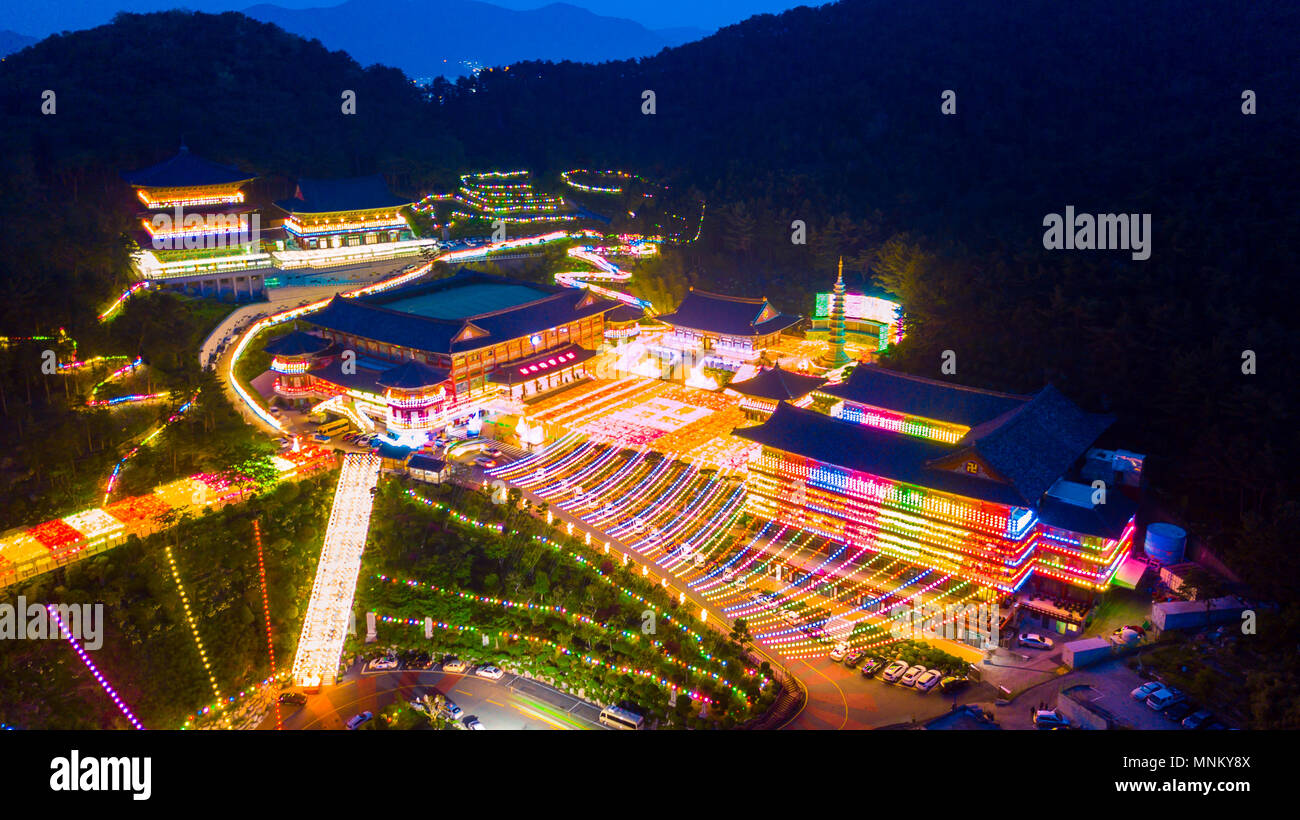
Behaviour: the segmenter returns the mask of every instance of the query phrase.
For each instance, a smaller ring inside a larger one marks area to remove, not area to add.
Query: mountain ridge
[[[337,6],[293,10],[272,4],[256,4],[242,13],[308,39],[317,39],[328,48],[348,51],[361,65],[382,64],[399,68],[413,78],[470,73],[466,64],[497,66],[528,60],[570,61],[593,63],[648,56],[702,34],[696,30],[679,28],[654,31],[633,20],[598,15],[570,3],[553,3],[531,10],[515,10],[476,0],[439,0],[438,4],[411,0],[349,0]],[[402,25],[394,26],[390,19],[401,19]]]

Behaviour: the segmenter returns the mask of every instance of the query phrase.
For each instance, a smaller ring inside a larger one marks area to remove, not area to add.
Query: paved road
[[[473,675],[431,671],[403,670],[387,672],[363,672],[358,663],[338,684],[310,697],[304,707],[281,705],[285,729],[343,729],[347,720],[364,710],[377,714],[399,699],[406,702],[436,689],[457,703],[463,710],[462,718],[477,716],[487,729],[538,730],[605,729],[598,723],[599,707],[548,686],[507,672],[500,680],[494,681]],[[261,728],[274,728],[273,710]]]
[[[307,287],[286,287],[268,291],[271,300],[243,305],[232,311],[202,343],[199,353],[199,360],[202,367],[215,366],[218,374],[225,380],[234,348],[241,334],[254,322],[263,317],[304,303],[326,298],[335,293],[356,289],[362,282],[345,282]],[[231,403],[247,422],[270,434],[279,434],[249,410],[228,382],[224,387]],[[402,268],[396,267],[388,272],[393,273]]]

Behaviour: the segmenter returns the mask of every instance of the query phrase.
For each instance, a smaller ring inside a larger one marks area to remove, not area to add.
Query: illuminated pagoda
[[[410,240],[414,237],[401,209],[410,205],[410,200],[392,194],[382,175],[340,179],[300,179],[293,197],[275,202],[276,206],[288,214],[284,224],[289,250],[324,250],[361,247],[395,243]]]
[[[375,382],[385,389],[384,396],[387,407],[386,425],[391,436],[401,442],[409,441],[421,445],[427,438],[427,434],[437,419],[448,398],[446,383],[450,374],[420,361],[409,361],[383,373]]]
[[[265,351],[272,356],[270,368],[277,376],[273,388],[276,394],[291,405],[300,405],[312,399],[325,397],[315,384],[311,371],[329,364],[335,351],[334,346],[329,340],[298,330],[268,342]]]
[[[838,272],[831,302],[829,321],[829,351],[823,362],[828,369],[837,369],[849,364],[852,360],[845,351],[846,338],[845,315],[846,291],[843,279],[843,261],[841,256],[838,265]]]
[[[766,419],[773,413],[780,402],[789,402],[796,406],[803,407],[810,403],[812,392],[826,383],[826,379],[796,373],[785,370],[778,365],[761,371],[749,380],[729,382],[726,390],[741,395],[740,406],[748,418],[759,421]]]
[[[925,435],[923,429],[862,424],[782,403],[764,424],[737,429],[733,434],[754,443],[747,480],[751,513],[948,574],[1003,594],[1018,590],[1032,577],[1050,592],[1105,589],[1132,546],[1137,504],[1109,483],[1081,484],[1077,467],[1095,440],[1113,423],[1113,417],[1084,412],[1051,386],[968,429],[956,442]],[[951,416],[946,407],[923,408],[907,407],[918,418]],[[962,405],[970,397],[929,394],[939,404]]]
[[[269,266],[271,256],[262,249],[259,212],[245,202],[243,187],[257,175],[194,156],[184,144],[176,155],[158,164],[121,175],[133,189],[145,209],[138,213],[140,227],[131,234],[140,250],[135,262],[143,278],[163,281],[165,286],[205,296],[255,298],[263,292],[263,274],[248,269]]]
[[[675,311],[655,318],[672,329],[659,339],[661,346],[673,351],[696,350],[704,355],[704,364],[736,370],[743,363],[757,360],[766,349],[775,345],[781,333],[798,323],[802,317],[778,312],[766,298],[737,297],[710,293],[692,288]]]
[[[491,411],[517,410],[523,400],[569,386],[586,376],[585,365],[603,341],[605,315],[620,304],[583,290],[531,283],[475,271],[462,271],[451,277],[355,298],[336,296],[324,309],[304,317],[313,332],[289,335],[268,345],[277,374],[276,394],[288,400],[303,396],[326,401],[316,409],[338,412],[364,427],[370,422],[387,429],[393,439],[418,444],[431,432]],[[302,370],[302,380],[291,378],[287,370]]]
[[[848,292],[843,284],[841,259],[839,276],[831,293],[816,293],[810,329],[806,333],[807,339],[827,341],[830,345],[829,358],[823,363],[830,369],[844,366],[855,359],[845,348],[851,347],[869,356],[884,351],[903,338],[902,306],[892,295],[876,290],[868,292]]]

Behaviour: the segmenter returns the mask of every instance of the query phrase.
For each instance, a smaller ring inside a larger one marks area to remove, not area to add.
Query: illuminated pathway
[[[380,459],[370,454],[349,454],[344,458],[317,571],[292,670],[295,685],[309,687],[332,684],[337,673],[352,606],[373,503],[373,493],[378,483]]]

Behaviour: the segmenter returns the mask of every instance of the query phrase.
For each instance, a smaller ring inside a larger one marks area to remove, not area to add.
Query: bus
[[[333,437],[347,430],[351,425],[350,421],[341,418],[327,423],[320,426],[315,432],[322,435]]]
[[[608,706],[601,711],[599,718],[601,724],[617,730],[642,730],[645,722],[642,716],[615,706]]]

